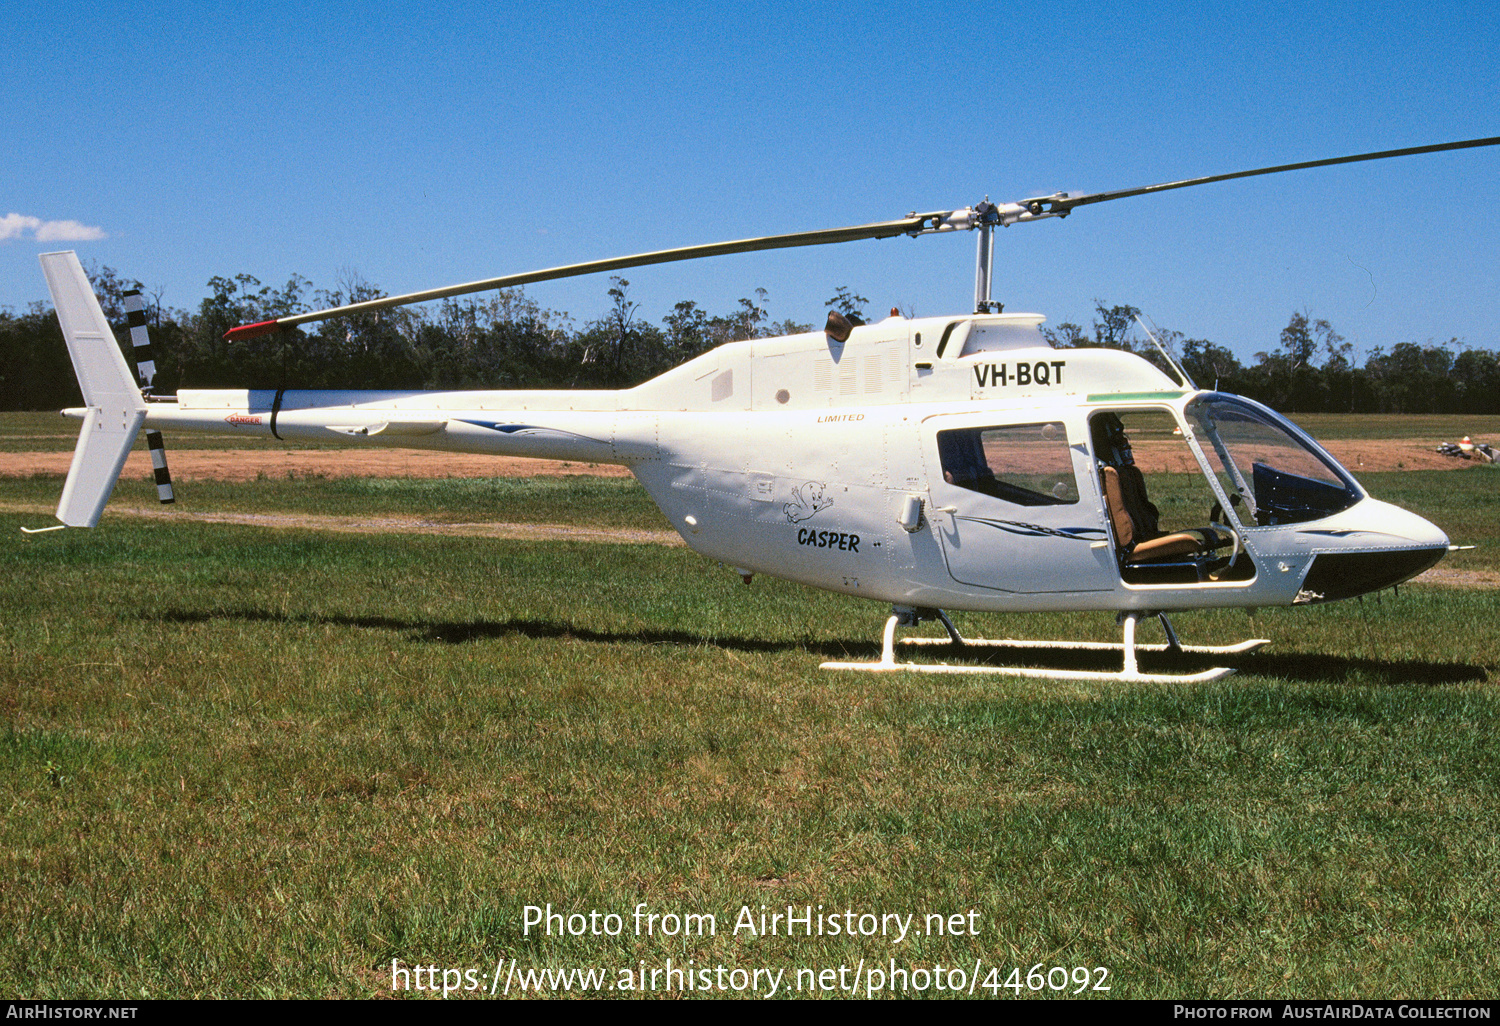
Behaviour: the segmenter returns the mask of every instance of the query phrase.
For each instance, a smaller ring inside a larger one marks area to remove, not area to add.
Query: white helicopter
[[[95,526],[140,429],[147,428],[160,484],[169,490],[159,430],[349,440],[369,445],[616,464],[628,467],[691,548],[749,578],[757,572],[892,605],[877,663],[829,662],[823,668],[1171,682],[1213,680],[1233,671],[1223,666],[1184,676],[1140,672],[1136,649],[1228,654],[1254,650],[1264,639],[1217,647],[1181,645],[1166,614],[1191,609],[1293,605],[1342,599],[1396,585],[1434,565],[1450,547],[1445,533],[1419,516],[1370,497],[1339,463],[1299,428],[1256,401],[1197,388],[1175,364],[1168,373],[1130,352],[1052,348],[1040,330],[1042,315],[1004,312],[990,298],[993,227],[1068,215],[1077,206],[1226,180],[1335,164],[1500,144],[1496,137],[1290,164],[1106,193],[1048,196],[927,213],[879,223],[674,249],[512,275],[231,328],[228,339],[252,337],[327,318],[557,278],[730,253],[878,238],[978,230],[975,313],[854,325],[835,312],[822,332],[728,343],[636,387],[617,391],[329,391],[180,389],[174,398],[151,395],[152,364],[139,356],[145,320],[131,315],[141,377],[132,375],[74,253],[40,256],[87,406],[63,412],[84,422],[57,514],[63,526]],[[1119,672],[896,662],[895,629],[940,619],[948,637],[904,640],[953,647],[1086,648],[1122,651]],[[1124,630],[1121,644],[964,640],[944,611],[1115,611]],[[1164,517],[1152,501],[1133,449],[1198,470]],[[1137,623],[1155,615],[1164,626],[1166,645],[1137,646]]]

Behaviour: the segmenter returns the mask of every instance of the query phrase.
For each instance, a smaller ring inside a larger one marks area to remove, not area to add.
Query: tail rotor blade
[[[124,302],[137,370],[137,375],[142,391],[148,393],[152,390],[154,384],[155,368],[141,292],[137,289],[130,289],[123,293]]]
[[[124,301],[136,364],[138,381],[144,394],[150,394],[154,386],[155,368],[142,297],[139,289],[131,289],[124,292]],[[149,428],[145,433],[160,503],[171,504],[175,499],[161,431]]]
[[[164,504],[173,504],[175,500],[171,478],[166,459],[164,445],[161,432],[155,429],[148,429],[145,433],[148,448],[152,461],[154,478],[158,493],[159,503]]]

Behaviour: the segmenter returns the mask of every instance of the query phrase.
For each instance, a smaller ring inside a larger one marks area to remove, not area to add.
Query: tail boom
[[[366,392],[246,390],[180,390],[177,402],[153,402],[147,406],[147,428],[293,440],[359,441],[374,446],[612,464],[628,466],[657,458],[655,413],[602,409],[605,393],[590,400],[589,393],[487,392]]]

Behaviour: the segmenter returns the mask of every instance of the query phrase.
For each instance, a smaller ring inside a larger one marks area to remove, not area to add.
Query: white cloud
[[[42,224],[39,218],[11,213],[0,219],[0,241],[5,241],[16,238],[20,238],[24,232],[38,228]]]
[[[36,240],[41,241],[93,241],[105,238],[106,234],[98,227],[84,225],[74,220],[44,221],[36,230]]]
[[[0,218],[0,242],[25,238],[28,234],[37,241],[46,242],[69,241],[94,241],[106,238],[106,234],[101,228],[85,225],[74,220],[44,221],[34,216],[22,215],[12,212]]]

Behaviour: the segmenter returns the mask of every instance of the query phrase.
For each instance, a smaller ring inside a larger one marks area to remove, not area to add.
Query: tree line
[[[443,302],[436,307],[408,307],[339,318],[287,332],[229,344],[221,337],[229,327],[378,298],[383,291],[352,273],[328,289],[316,289],[298,274],[281,286],[264,285],[250,274],[211,278],[208,296],[192,311],[164,307],[158,295],[145,297],[160,394],[173,394],[179,387],[232,388],[490,389],[631,387],[725,342],[811,331],[812,324],[769,320],[766,290],[758,289],[727,312],[711,313],[690,300],[680,301],[659,325],[642,316],[625,278],[612,277],[605,314],[576,328],[568,314],[545,309],[520,288]],[[1327,321],[1296,311],[1274,347],[1247,366],[1224,346],[1164,328],[1156,337],[1198,384],[1255,398],[1285,412],[1419,412],[1500,413],[1500,354],[1487,350],[1405,342],[1372,350],[1358,366],[1352,348]],[[53,309],[38,301],[22,312],[0,308],[0,410],[45,410],[80,405],[81,399]],[[1097,301],[1091,327],[1066,322],[1042,330],[1055,347],[1101,346],[1136,352],[1161,366],[1164,362],[1138,327],[1137,308]],[[142,287],[106,266],[88,273],[123,350],[130,351],[124,306],[125,291]],[[825,305],[862,322],[868,299],[841,286]]]
[[[1360,366],[1352,346],[1326,319],[1315,319],[1306,311],[1293,312],[1274,349],[1255,353],[1255,363],[1246,365],[1224,346],[1165,328],[1153,334],[1200,388],[1221,390],[1252,398],[1284,413],[1439,413],[1500,414],[1500,351],[1463,347],[1453,338],[1447,344],[1403,342],[1371,349]],[[1099,346],[1135,352],[1165,369],[1165,362],[1139,326],[1139,309],[1096,300],[1091,332],[1070,321],[1041,329],[1055,347]]]
[[[213,277],[197,310],[171,309],[110,267],[91,267],[87,273],[123,351],[132,359],[123,297],[129,289],[142,290],[156,370],[155,394],[174,394],[178,388],[421,389],[627,388],[728,341],[810,331],[810,324],[769,320],[763,288],[726,313],[714,314],[685,299],[658,326],[641,317],[624,278],[612,277],[606,314],[577,328],[568,314],[545,309],[521,289],[501,289],[482,298],[448,299],[435,308],[408,307],[338,318],[286,332],[230,343],[222,336],[230,327],[379,298],[386,293],[355,274],[348,274],[331,289],[316,289],[298,274],[281,286],[265,285],[249,274]],[[79,405],[81,400],[55,313],[49,305],[35,301],[23,312],[0,308],[0,410],[47,410]],[[828,303],[856,316],[864,299],[842,288]]]

